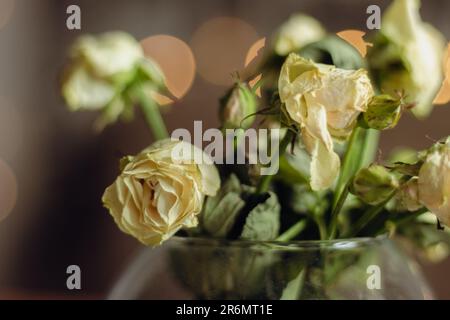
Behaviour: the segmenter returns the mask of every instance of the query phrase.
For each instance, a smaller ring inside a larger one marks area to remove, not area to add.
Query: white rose
[[[290,17],[279,29],[275,37],[274,44],[274,49],[277,54],[284,56],[301,48],[311,43],[318,41],[326,35],[326,31],[317,20],[309,16],[302,14],[295,14]]]
[[[395,91],[405,90],[407,103],[417,103],[412,110],[417,117],[425,117],[432,111],[432,103],[443,81],[443,67],[442,63],[445,50],[445,38],[436,29],[422,21],[419,12],[420,2],[416,0],[395,0],[383,16],[381,30],[375,39],[373,48],[369,50],[368,59],[374,75],[382,90],[392,95]]]
[[[179,141],[167,140],[157,142],[134,157],[130,157],[122,172],[113,184],[106,189],[102,199],[104,204],[122,231],[133,236],[143,243],[150,246],[158,245],[172,236],[183,227],[189,228],[197,225],[197,216],[201,211],[205,196],[215,196],[220,186],[220,179],[216,167],[203,151],[188,143]]]
[[[361,69],[356,71],[340,69],[331,65],[317,64],[312,61],[301,57],[295,54],[290,54],[281,69],[279,81],[279,92],[281,100],[285,105],[290,118],[300,126],[304,143],[312,158],[310,167],[311,175],[311,186],[313,190],[326,189],[332,185],[339,172],[340,164],[339,156],[333,151],[333,138],[346,139],[354,128],[358,115],[366,110],[369,101],[373,95],[373,90],[366,71]]]
[[[158,66],[152,61],[144,57],[143,50],[138,42],[129,34],[122,32],[109,32],[98,35],[84,35],[77,39],[71,49],[68,64],[62,78],[62,95],[71,111],[84,110],[105,110],[98,123],[99,129],[113,122],[121,115],[126,113],[127,109],[133,106],[126,91],[137,81],[156,91],[164,86],[164,77]]]

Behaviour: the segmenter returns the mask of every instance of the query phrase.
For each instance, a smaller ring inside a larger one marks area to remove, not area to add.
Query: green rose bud
[[[384,167],[379,165],[372,165],[367,168],[361,169],[356,175],[350,187],[350,192],[360,198],[364,202],[371,205],[376,205],[388,199],[399,186],[399,181],[395,174]]]
[[[221,99],[221,104],[219,112],[221,123],[222,121],[222,127],[226,129],[248,128],[253,124],[253,117],[246,118],[256,112],[257,106],[256,95],[248,85],[244,83],[238,82],[228,93],[225,97]]]
[[[390,129],[396,126],[401,116],[402,112],[402,103],[401,98],[393,98],[392,96],[385,94],[382,95],[374,96],[371,100],[368,105],[367,111],[361,116],[360,120],[360,125],[364,127],[379,130],[383,130]]]

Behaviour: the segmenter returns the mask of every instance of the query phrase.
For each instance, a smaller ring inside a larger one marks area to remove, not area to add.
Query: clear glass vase
[[[225,241],[210,239],[182,238],[175,237],[157,249],[145,249],[132,263],[114,287],[110,294],[109,299],[300,299],[431,299],[432,295],[427,284],[416,265],[387,237],[325,241],[271,242]]]

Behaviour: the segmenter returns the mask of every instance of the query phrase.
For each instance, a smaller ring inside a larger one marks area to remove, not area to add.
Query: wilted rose
[[[143,243],[150,246],[158,245],[172,236],[183,227],[189,228],[197,226],[197,216],[201,211],[205,196],[215,196],[221,184],[217,169],[210,158],[200,149],[186,142],[167,140],[161,140],[134,157],[127,157],[123,166],[123,170],[114,183],[105,190],[102,200],[117,224],[122,231],[133,236]]]
[[[419,172],[418,183],[418,189],[419,201],[422,204],[439,218],[439,220],[448,226],[450,226],[450,137],[443,143],[436,143],[427,153],[425,157],[424,162]]]
[[[367,109],[367,105],[373,95],[373,90],[366,71],[362,69],[356,71],[340,69],[331,65],[317,64],[311,60],[305,59],[295,54],[290,54],[283,65],[280,75],[278,88],[281,100],[285,105],[289,117],[300,126],[303,140],[307,150],[312,157],[311,166],[311,187],[315,190],[326,189],[332,185],[339,172],[340,164],[339,156],[334,152],[333,138],[343,140],[349,136],[356,124],[358,115]]]

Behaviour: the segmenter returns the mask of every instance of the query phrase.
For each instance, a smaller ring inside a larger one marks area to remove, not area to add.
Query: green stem
[[[352,157],[355,153],[354,146],[362,129],[356,126],[353,130],[349,140],[343,160],[340,173],[336,187],[332,204],[332,211],[334,211],[336,207],[338,202],[351,174],[350,173],[352,161]],[[355,172],[360,168],[353,168]]]
[[[332,212],[331,217],[332,221],[331,219],[330,231],[329,240],[333,239],[336,237],[338,221],[338,216],[348,196],[349,192],[349,186],[352,180],[349,180],[345,186],[343,191],[340,196],[337,202],[336,206]]]
[[[347,198],[349,185],[353,176],[361,167],[369,165],[374,159],[378,145],[379,135],[379,131],[371,129],[364,129],[359,127],[355,127],[352,132],[347,147],[343,160],[340,174],[337,182],[332,204],[332,219],[330,229],[330,239],[334,238],[337,232],[338,216]]]
[[[307,221],[306,219],[302,219],[292,226],[277,238],[276,241],[288,241],[294,238],[300,234],[306,227],[307,225]]]
[[[361,162],[361,167],[365,167],[371,164],[375,160],[377,153],[379,143],[380,131],[373,129],[366,129],[365,133],[361,155],[360,164]]]
[[[394,197],[398,190],[394,190],[388,198],[379,204],[370,208],[369,210],[365,212],[363,216],[359,219],[353,227],[351,231],[345,236],[347,237],[353,237],[357,235],[362,229],[380,213],[388,202]]]
[[[421,209],[411,212],[408,213],[407,216],[403,217],[402,219],[394,220],[393,222],[397,225],[401,225],[409,222],[414,220],[421,215],[430,211],[426,208],[421,208]]]
[[[275,161],[279,162],[281,160],[279,160],[281,156],[285,151],[285,150],[289,144],[292,140],[294,134],[291,130],[287,130],[287,131],[284,137],[281,141],[279,145],[278,152],[278,157],[277,157],[271,161]],[[270,184],[274,176],[275,175],[265,175],[261,177],[257,186],[256,192],[257,194],[261,194],[267,192],[269,189]]]
[[[430,211],[426,208],[422,208],[418,210],[413,212],[407,212],[406,216],[396,220],[387,220],[392,223],[397,227],[405,224],[415,220],[416,219],[421,215]],[[376,232],[377,235],[382,234],[388,231],[385,224],[378,232]]]
[[[321,241],[322,240],[326,240],[327,238],[327,230],[326,226],[322,217],[316,216],[315,215],[314,219],[317,225],[319,232]]]
[[[161,115],[159,107],[155,101],[147,96],[146,92],[141,88],[137,89],[137,93],[141,108],[144,114],[146,121],[156,140],[160,140],[168,138],[169,136],[168,132],[163,119]]]

